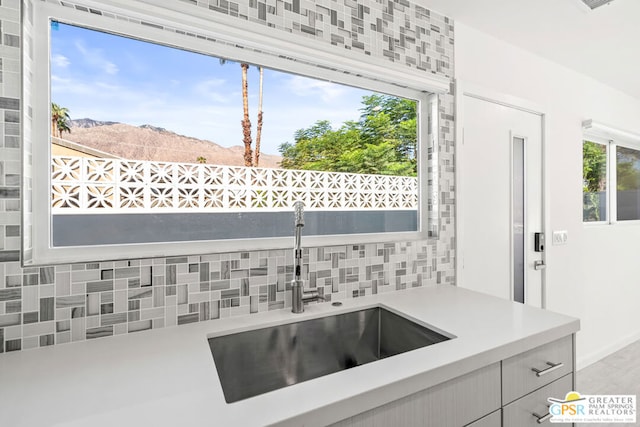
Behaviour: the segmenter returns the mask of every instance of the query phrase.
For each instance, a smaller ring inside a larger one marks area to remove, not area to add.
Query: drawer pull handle
[[[541,424],[545,422],[549,419],[550,419],[552,415],[548,412],[547,414],[542,416],[535,413],[531,414],[535,417],[538,424]]]
[[[536,368],[532,368],[531,370],[536,373],[536,377],[540,377],[556,370],[563,367],[564,365],[565,364],[561,362],[559,363],[546,362],[546,364],[550,366],[549,367],[541,370]]]

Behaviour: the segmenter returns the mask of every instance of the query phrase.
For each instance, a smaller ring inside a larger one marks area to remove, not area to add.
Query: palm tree
[[[249,116],[248,93],[248,76],[249,63],[241,63],[242,77],[243,118],[241,122],[243,134],[244,152],[244,162],[246,167],[259,166],[260,152],[260,148],[263,120],[262,102],[263,96],[263,67],[259,66],[260,83],[259,84],[259,95],[258,114],[256,134],[255,159],[252,151],[251,122]],[[226,59],[220,58],[219,60],[221,65],[226,64]]]
[[[202,156],[198,156],[196,160],[197,162],[197,163],[201,164],[205,164],[207,163],[207,159],[206,158]]]
[[[258,104],[257,127],[256,134],[255,157],[254,166],[257,167],[259,166],[261,137],[263,121],[262,101],[263,97],[263,68],[261,65],[259,68],[259,73],[260,77],[259,82],[259,100]]]
[[[68,124],[68,120],[63,117],[59,117],[56,125],[57,127],[58,134],[59,138],[63,138],[62,137],[63,132],[66,132],[71,133],[71,130]]]
[[[55,136],[57,132],[61,135],[62,131],[66,131],[70,132],[70,129],[68,125],[68,121],[70,120],[69,110],[65,107],[61,107],[57,104],[52,102],[51,105],[51,135]]]
[[[242,86],[243,108],[243,119],[241,123],[243,132],[243,141],[245,150],[244,155],[244,160],[245,166],[249,167],[253,166],[253,158],[251,144],[252,146],[251,129],[251,123],[249,118],[248,97],[248,88],[247,73],[249,66],[247,63],[241,63],[242,73]]]

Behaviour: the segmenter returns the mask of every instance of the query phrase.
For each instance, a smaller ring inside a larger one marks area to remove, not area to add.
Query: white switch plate
[[[555,245],[563,245],[567,244],[568,238],[568,232],[565,230],[561,230],[557,231],[553,231],[552,236],[552,244]]]

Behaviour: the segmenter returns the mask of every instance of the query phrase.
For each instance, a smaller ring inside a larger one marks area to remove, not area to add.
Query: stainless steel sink
[[[382,308],[374,308],[364,310],[211,338],[209,343],[227,404],[294,384],[444,341],[450,338],[406,319]]]

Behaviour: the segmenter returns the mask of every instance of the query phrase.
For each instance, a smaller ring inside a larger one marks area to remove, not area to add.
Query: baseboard
[[[640,339],[640,332],[628,336],[608,346],[604,347],[597,351],[585,356],[577,357],[576,364],[576,370],[578,371],[587,367],[596,362],[597,362],[623,348]]]

